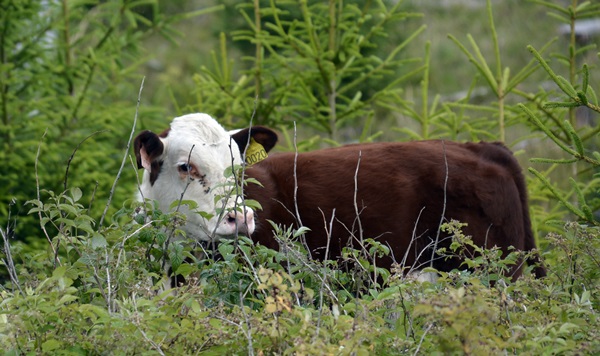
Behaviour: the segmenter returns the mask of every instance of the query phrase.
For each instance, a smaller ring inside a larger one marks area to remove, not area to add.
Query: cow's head
[[[243,207],[243,199],[236,194],[240,190],[235,188],[234,177],[226,178],[225,171],[233,165],[241,165],[243,161],[242,157],[249,143],[258,143],[268,152],[277,142],[277,135],[269,129],[262,127],[238,130],[231,135],[209,115],[200,113],[182,116],[174,119],[169,129],[158,135],[150,131],[141,132],[135,139],[134,147],[138,168],[145,168],[141,188],[142,198],[158,201],[160,210],[168,211],[173,202],[179,201],[184,193],[183,200],[194,200],[198,205],[191,213],[185,205],[179,208],[188,218],[184,228],[189,238],[207,241],[233,236],[237,233],[250,235],[255,230],[254,213],[250,207]],[[201,215],[196,212],[207,212]]]

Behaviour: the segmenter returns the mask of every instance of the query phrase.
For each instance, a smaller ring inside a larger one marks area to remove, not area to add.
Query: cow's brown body
[[[489,247],[497,246],[506,251],[510,245],[525,251],[535,248],[529,217],[526,190],[520,167],[510,151],[500,143],[458,143],[447,141],[420,141],[404,143],[380,143],[351,145],[299,154],[296,161],[297,205],[301,223],[312,230],[305,237],[313,257],[324,258],[330,220],[335,212],[328,258],[336,258],[352,238],[362,238],[374,238],[390,247],[393,255],[380,261],[379,265],[389,268],[393,260],[401,262],[406,254],[406,266],[428,265],[433,251],[420,252],[439,237],[439,247],[449,245],[445,234],[438,235],[440,223],[455,219],[468,224],[463,231],[472,237],[477,245]],[[247,175],[260,181],[264,187],[252,184],[246,187],[246,197],[259,201],[264,209],[258,212],[257,228],[253,235],[253,240],[273,248],[278,247],[266,218],[285,225],[296,224],[294,194],[296,182],[294,175],[295,153],[281,153],[272,155],[265,160],[247,169]],[[459,266],[460,261],[437,258],[433,266],[446,271]],[[521,269],[515,268],[513,274],[518,275]],[[538,268],[537,273],[543,275],[543,270]],[[359,246],[355,239],[353,247]]]

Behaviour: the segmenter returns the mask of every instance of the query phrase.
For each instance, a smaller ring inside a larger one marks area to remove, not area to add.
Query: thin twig
[[[354,175],[354,188],[353,203],[355,211],[356,221],[358,224],[358,232],[359,242],[361,246],[361,250],[367,259],[369,258],[368,253],[364,245],[364,233],[360,216],[360,211],[359,211],[357,198],[358,194],[358,175],[361,161],[362,157],[362,151],[359,150],[358,154],[358,158]],[[373,256],[373,264],[375,267],[375,256]],[[374,275],[376,278],[376,267],[374,270]]]
[[[433,326],[435,324],[431,323],[430,323],[424,332],[414,353],[412,354],[414,355],[418,355],[420,350],[420,348],[423,342],[425,337],[429,331]]]
[[[136,108],[131,132],[127,144],[124,156],[109,195],[104,211],[99,222],[98,227],[101,228],[104,220],[109,208],[118,182],[128,156],[129,151],[132,140],[135,132],[139,110],[140,103],[141,99],[141,95],[143,88],[145,77],[143,77],[141,82],[137,100]]]
[[[245,147],[241,156],[241,176],[239,185],[237,180],[235,180],[236,194],[236,198],[234,202],[234,209],[237,209],[237,197],[240,196],[242,197],[242,212],[244,215],[244,223],[248,231],[248,227],[246,217],[246,209],[244,187],[244,183],[246,168],[246,154],[252,137],[252,133],[253,121],[257,111],[258,99],[258,93],[254,100],[254,104],[252,114],[249,121],[248,130],[248,135]],[[235,247],[237,250],[238,246],[238,233],[237,218],[236,221],[236,226]],[[233,171],[234,163],[233,152],[231,152],[231,142],[232,138],[230,136],[230,150],[232,162],[232,169]],[[250,236],[249,231],[248,232],[248,236]]]
[[[165,354],[162,350],[159,345],[149,338],[139,325],[139,323],[135,323],[136,326],[139,332],[141,333],[145,340],[149,342],[153,347],[160,355],[164,356]]]
[[[91,209],[95,200],[97,189],[99,185],[99,183],[97,180],[96,183],[91,195],[90,202],[88,208],[88,212],[92,210]]]
[[[110,261],[107,247],[106,246],[104,250],[105,254],[105,268],[106,272],[107,290],[107,305],[109,314],[113,313],[112,291],[111,278],[109,261]]]
[[[314,266],[308,262],[314,260],[306,258],[306,254],[298,252],[296,249],[286,246],[290,252],[294,260],[299,262],[318,278],[324,285],[329,293],[330,297],[337,303],[340,302],[331,288],[327,283],[324,283],[324,278],[320,276]],[[285,242],[276,236],[275,235],[276,240],[280,245]]]
[[[25,296],[20,284],[16,271],[10,248],[9,238],[8,235],[8,231],[4,231],[0,227],[0,234],[4,243],[4,250],[5,258],[2,260],[6,266],[9,273],[10,279],[13,285],[17,287],[20,292],[22,296]]]
[[[321,286],[319,289],[319,310],[315,335],[313,339],[314,343],[319,336],[321,323],[323,307],[323,290],[325,285],[326,279],[326,270],[327,269],[323,268],[323,274],[321,282]],[[335,219],[335,207],[332,212],[332,216],[329,223],[329,230],[326,223],[324,226],[327,238],[327,243],[325,255],[323,260],[326,261],[328,257],[333,226],[333,223]],[[319,209],[322,213],[324,218],[324,214],[320,207]]]
[[[425,207],[424,207],[420,210],[414,225],[410,243],[407,247],[401,263],[400,262],[400,266],[403,270],[406,266],[406,262],[408,258],[411,248],[412,244],[417,240],[415,239],[421,238],[416,236],[416,232],[418,224],[422,214],[425,209]],[[415,242],[415,246],[417,245]]]
[[[256,270],[256,269],[253,264],[254,263],[245,251],[245,250],[240,248],[239,250],[242,254],[242,255],[248,266],[252,272],[254,278],[257,283],[260,284],[260,279]]]
[[[442,225],[445,218],[445,214],[447,206],[447,187],[449,174],[449,170],[446,150],[445,141],[443,140],[440,142],[442,143],[444,159],[445,167],[445,175],[443,191],[444,196],[443,197],[443,208],[438,227],[435,242],[433,246],[432,254],[430,262],[430,267],[433,267],[433,263],[438,244]]]
[[[100,293],[106,302],[109,309],[109,315],[110,313],[110,307],[111,309],[109,297],[107,296],[102,287],[102,283],[100,277],[98,273],[98,270],[95,264],[92,266],[94,273],[94,281],[95,279],[97,286],[98,284],[98,289]]]
[[[145,198],[143,192],[141,188],[141,183],[139,177],[140,176],[136,174],[137,189],[140,195],[139,196],[141,203],[142,201],[143,206],[145,206]],[[137,166],[132,157],[130,156],[129,155],[129,159],[131,166],[135,172],[137,170]],[[144,214],[145,212],[145,207],[144,209]]]
[[[98,134],[103,133],[108,131],[110,130],[101,130],[93,133],[84,138],[83,140],[79,142],[73,151],[67,162],[67,166],[65,172],[64,180],[63,183],[63,187],[64,191],[66,191],[68,186],[68,176],[71,163],[74,158],[75,155],[78,150],[83,143],[90,138]]]
[[[297,130],[296,123],[294,120],[294,141],[293,139],[295,153],[294,158],[293,174],[294,180],[294,203],[297,222],[299,227],[303,226],[300,215],[298,205],[297,195],[298,191],[297,166],[298,155],[297,138]],[[308,254],[308,257],[312,259],[312,255],[309,247],[306,241],[306,237],[303,233],[300,237],[301,242],[305,248]]]
[[[243,328],[240,327],[244,333],[248,342],[248,354],[249,356],[253,356],[254,354],[252,334],[252,329],[250,321],[250,319],[243,304],[244,296],[241,291],[241,288],[242,280],[238,280],[238,284],[240,291],[240,306],[244,319],[247,328],[244,332]]]
[[[139,314],[135,291],[131,297],[131,300],[133,304],[134,311],[132,317],[132,322],[140,332],[146,341],[147,341],[156,349],[159,354],[164,356],[165,355],[159,345],[149,338],[140,326],[140,321]]]
[[[216,314],[215,318],[235,326],[239,328],[246,336],[250,340],[248,341],[252,341],[251,334],[249,334],[249,330],[247,333],[244,329],[242,324],[241,323],[237,323],[231,320],[230,320]],[[249,355],[254,355],[254,351],[251,343],[249,343],[248,348]],[[245,313],[245,310],[242,311]]]
[[[121,243],[114,246],[113,249],[117,247],[121,248],[120,249],[119,254],[118,254],[116,263],[115,270],[118,270],[124,250],[124,247],[127,240],[134,236],[147,227],[151,225],[156,222],[153,220],[147,222],[130,234],[124,237],[122,242]]]
[[[45,137],[47,133],[47,128],[39,142],[34,166],[35,170],[36,186],[37,201],[41,204],[40,186],[39,180],[38,167],[39,158],[41,149],[42,142]],[[42,223],[43,219],[41,210],[39,210],[38,215],[40,223],[41,228],[48,241],[53,253],[54,259],[53,265],[55,269],[58,262],[59,267],[61,264],[60,260],[58,256],[57,247],[58,249],[58,243],[56,250],[49,235],[46,229],[44,224]]]
[[[359,250],[366,257],[364,258],[369,258],[369,254],[366,245],[358,238],[354,232],[354,227],[350,228],[340,220],[336,218],[336,220],[346,231],[349,235],[348,241],[346,245],[351,248],[355,250]],[[367,273],[369,279],[372,284],[375,282],[364,266],[356,261],[355,262],[354,266],[361,269],[362,271]],[[359,244],[358,248],[354,248],[354,241]],[[378,239],[386,233],[384,233],[374,238],[374,240]],[[362,212],[362,210],[358,212],[359,216]]]

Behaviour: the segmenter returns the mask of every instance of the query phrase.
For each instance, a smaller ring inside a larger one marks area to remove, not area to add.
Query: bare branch
[[[134,119],[131,132],[127,144],[124,156],[109,195],[104,211],[99,222],[98,227],[101,228],[104,220],[109,208],[118,182],[128,156],[129,149],[135,132],[139,110],[140,103],[141,99],[141,95],[143,88],[145,77],[143,77],[140,85]]]
[[[242,312],[246,326],[246,330],[244,330],[240,324],[240,328],[245,335],[248,343],[248,355],[253,356],[254,354],[252,334],[252,328],[251,324],[250,319],[243,303],[244,297],[242,294],[241,289],[242,281],[239,279],[238,283],[240,291],[240,308]]]
[[[64,180],[63,183],[63,187],[64,191],[66,191],[68,186],[68,176],[71,163],[74,158],[75,155],[78,150],[83,143],[90,138],[98,134],[103,133],[108,131],[110,130],[101,130],[93,133],[84,138],[83,140],[79,142],[73,151],[67,162],[67,166],[65,172]]]
[[[317,322],[316,330],[315,335],[312,342],[315,342],[319,335],[322,318],[323,306],[323,290],[325,286],[326,278],[326,271],[327,270],[323,269],[323,274],[321,282],[321,286],[319,289],[319,314]],[[335,218],[335,207],[332,212],[331,218],[329,222],[329,228],[327,228],[327,224],[326,220],[324,228],[326,233],[327,238],[327,242],[326,251],[324,257],[324,261],[326,261],[328,257],[333,225]],[[325,217],[323,211],[319,208],[324,218]]]
[[[240,196],[242,197],[242,212],[244,215],[244,223],[248,231],[248,227],[246,217],[246,209],[244,189],[244,183],[246,167],[246,153],[251,141],[252,136],[251,134],[253,125],[253,121],[256,114],[258,102],[258,96],[256,96],[254,100],[254,104],[248,127],[249,131],[245,147],[241,156],[241,177],[239,183],[236,179],[235,182],[236,198],[234,202],[234,209],[237,209],[237,197]],[[234,155],[231,149],[231,143],[234,138],[230,137],[230,145],[231,163],[232,171],[234,168]],[[235,224],[236,231],[235,242],[235,247],[237,250],[238,244],[238,238],[237,240],[238,233],[237,218]]]
[[[372,262],[374,267],[376,267],[376,260],[375,256],[370,256],[364,244],[364,233],[360,216],[361,211],[359,211],[357,198],[358,194],[358,175],[361,161],[362,157],[362,151],[359,150],[357,163],[354,175],[354,188],[353,203],[355,211],[355,218],[358,225],[358,233],[359,243],[361,246],[361,250],[363,253],[365,258],[369,259],[369,257],[372,257]],[[378,269],[374,268],[374,276],[373,281],[377,281],[377,270]]]
[[[447,206],[447,186],[448,182],[449,170],[446,151],[445,141],[443,140],[440,142],[442,143],[444,159],[445,167],[445,175],[443,191],[444,196],[442,213],[440,217],[440,223],[439,221],[435,242],[433,246],[432,254],[430,262],[430,267],[433,267],[433,263],[438,244],[441,230],[441,226],[445,218],[445,214]]]
[[[298,192],[297,166],[298,155],[297,138],[297,130],[296,123],[294,120],[294,141],[293,139],[295,153],[294,158],[293,174],[294,180],[294,194],[295,216],[297,220],[298,228],[303,226],[298,206],[297,194]],[[305,235],[303,233],[300,237],[301,242],[307,251],[309,258],[313,259],[310,249],[307,244]]]
[[[323,286],[325,286],[331,298],[336,302],[340,302],[331,288],[328,284],[324,282],[325,280],[319,273],[318,275],[316,268],[310,263],[314,263],[312,259],[307,259],[307,256],[293,248],[285,246],[287,247],[293,259],[299,262],[319,279]],[[280,246],[286,243],[281,239],[276,236],[275,237]]]
[[[406,262],[412,246],[413,242],[415,242],[418,237],[416,235],[416,230],[420,219],[422,214],[425,209],[425,207],[423,207],[419,212],[419,214],[414,224],[413,230],[410,243],[407,247],[401,263],[400,262],[400,266],[403,270],[406,266]]]
[[[99,185],[99,183],[97,180],[96,183],[92,192],[89,205],[88,207],[88,211],[91,211],[91,209],[95,200],[97,189]]]
[[[4,250],[5,258],[3,261],[7,268],[11,282],[17,287],[21,294],[21,295],[25,296],[20,284],[16,271],[10,248],[10,244],[8,235],[8,231],[4,231],[1,227],[0,230],[0,234],[2,238],[4,245]]]
[[[146,334],[141,328],[139,324],[139,323],[136,322],[135,324],[138,330],[144,338],[145,340],[149,342],[152,346],[160,355],[164,356],[165,354],[162,350],[159,345],[149,338]]]
[[[39,210],[38,215],[40,223],[41,228],[48,241],[53,253],[54,258],[54,262],[53,264],[55,268],[58,263],[59,267],[61,264],[60,260],[58,256],[58,241],[56,248],[55,248],[49,235],[46,229],[44,224],[42,223],[43,219],[41,210]],[[38,149],[36,154],[35,165],[34,164],[35,170],[36,186],[37,200],[41,203],[40,187],[38,169],[39,158],[41,149],[42,142],[47,133],[47,129],[46,129],[38,145]]]
[[[413,354],[414,355],[418,355],[420,350],[420,348],[423,342],[425,337],[434,324],[432,323],[430,323],[427,327],[423,334],[415,351]]]

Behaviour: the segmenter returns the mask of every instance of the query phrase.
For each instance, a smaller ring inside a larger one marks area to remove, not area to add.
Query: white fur
[[[187,206],[181,206],[180,211],[187,215],[187,222],[183,229],[189,238],[206,241],[217,240],[223,237],[230,237],[237,233],[240,223],[247,222],[247,229],[251,234],[254,229],[253,213],[250,208],[246,208],[246,215],[234,223],[223,217],[217,216],[216,209],[225,207],[231,211],[235,206],[241,207],[242,199],[227,191],[222,185],[225,181],[224,171],[233,164],[239,165],[242,161],[239,148],[220,124],[208,114],[196,113],[175,118],[171,124],[171,129],[166,138],[161,139],[164,145],[164,152],[158,159],[163,161],[161,172],[152,186],[150,182],[150,175],[148,171],[144,172],[141,191],[144,198],[158,201],[161,211],[168,211],[171,204],[181,198],[181,194],[185,191],[184,200],[194,200],[198,205],[197,211],[202,211],[215,215],[210,219],[206,219],[194,212],[190,212]],[[190,180],[188,176],[179,172],[178,167],[186,162],[190,162],[204,178]],[[228,199],[215,202],[216,195],[222,196],[233,195]]]

